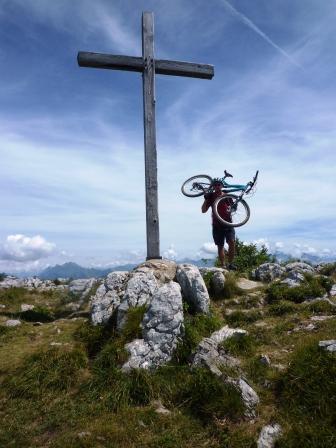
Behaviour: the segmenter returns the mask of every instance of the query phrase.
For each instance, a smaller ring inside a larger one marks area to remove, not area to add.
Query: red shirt
[[[217,209],[219,214],[225,221],[232,222],[230,208],[233,202],[232,198],[228,197],[226,200],[222,200],[219,204],[218,209]],[[217,227],[218,226],[225,226],[225,224],[224,224],[218,220],[213,211],[212,212],[212,225]],[[211,193],[211,196],[207,201],[210,205],[212,207],[216,199],[221,196],[221,194]],[[226,196],[224,195],[223,195],[224,198]]]

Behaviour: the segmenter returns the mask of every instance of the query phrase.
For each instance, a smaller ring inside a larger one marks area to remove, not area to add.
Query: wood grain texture
[[[141,57],[135,57],[119,55],[115,55],[87,52],[79,52],[77,58],[79,66],[84,67],[119,70],[139,72],[143,72],[145,65],[145,60]],[[164,60],[155,60],[155,73],[158,74],[189,77],[207,79],[211,79],[214,75],[214,66],[207,64],[202,64],[187,62]]]
[[[143,74],[144,129],[145,161],[146,204],[147,243],[147,259],[156,258],[160,258],[159,222],[158,209],[157,159],[156,144],[155,109],[155,71],[154,48],[154,22],[152,13],[144,12],[142,18],[142,45],[143,57],[145,64]]]

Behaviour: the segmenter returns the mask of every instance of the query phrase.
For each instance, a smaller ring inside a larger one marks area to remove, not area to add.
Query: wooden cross
[[[144,141],[145,153],[145,175],[146,197],[146,220],[147,242],[147,259],[160,258],[159,223],[158,206],[157,164],[156,141],[155,112],[155,74],[192,77],[196,78],[211,79],[214,75],[214,69],[213,65],[154,59],[154,25],[153,12],[142,12],[142,57],[135,57],[87,52],[79,52],[77,58],[79,66],[140,72],[143,76]]]

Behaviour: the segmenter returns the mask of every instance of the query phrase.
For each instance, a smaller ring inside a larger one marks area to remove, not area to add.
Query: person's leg
[[[225,263],[225,256],[224,249],[224,245],[222,246],[217,245],[219,246],[217,246],[218,250],[218,256],[220,263],[221,267],[225,268],[224,267]]]
[[[225,258],[224,247],[224,234],[221,227],[219,227],[213,226],[213,231],[212,229],[214,243],[217,245],[218,253],[218,257],[221,267],[224,267]]]
[[[235,240],[233,239],[228,241],[227,241],[229,249],[228,252],[228,260],[230,264],[233,262],[235,255]]]

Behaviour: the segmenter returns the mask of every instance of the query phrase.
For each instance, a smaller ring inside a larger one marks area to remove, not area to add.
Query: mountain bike
[[[256,173],[251,181],[244,185],[240,184],[230,184],[224,180],[233,176],[225,170],[224,175],[220,180],[223,184],[222,190],[225,194],[225,196],[218,197],[213,204],[213,210],[215,215],[220,222],[230,227],[238,227],[243,225],[250,219],[250,210],[249,206],[243,198],[246,195],[251,195],[255,190],[257,182],[259,171],[256,171]],[[213,179],[210,175],[193,175],[182,184],[181,190],[184,195],[188,197],[198,197],[214,191],[213,184]],[[229,213],[231,217],[231,221],[230,222],[224,219],[218,212],[219,206],[222,201],[228,201]],[[235,192],[240,192],[239,195],[231,194]]]

